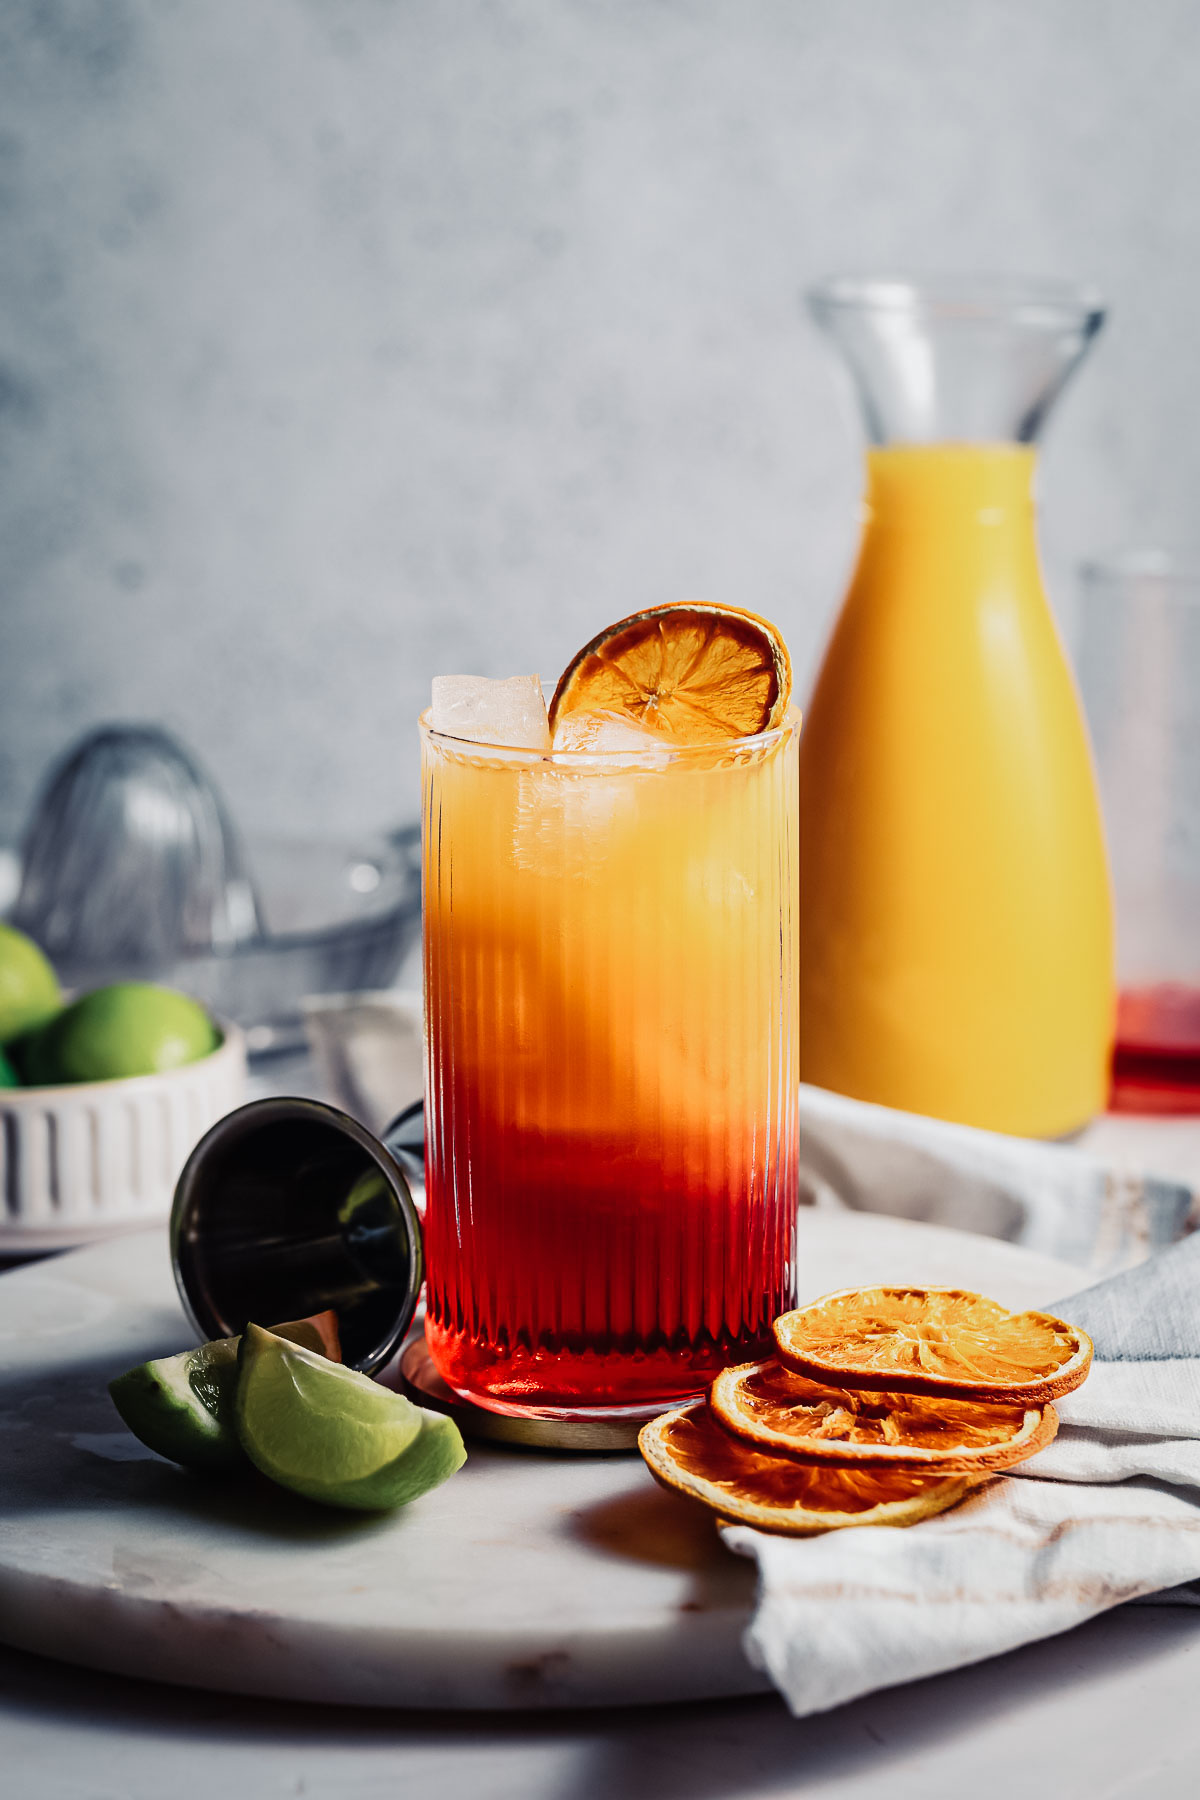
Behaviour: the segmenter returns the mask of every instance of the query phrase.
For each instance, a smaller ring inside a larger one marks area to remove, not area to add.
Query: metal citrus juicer
[[[424,1272],[420,1202],[424,1197],[424,1107],[420,1100],[400,1113],[378,1137],[343,1110],[306,1098],[268,1098],[249,1103],[224,1117],[197,1143],[177,1183],[169,1229],[173,1272],[184,1310],[202,1340],[240,1334],[251,1320],[261,1324],[335,1310],[345,1363],[366,1373],[380,1372],[396,1385],[419,1404],[452,1414],[466,1435],[533,1448],[590,1452],[628,1450],[636,1444],[636,1424],[508,1416],[470,1404],[441,1381],[417,1326]]]

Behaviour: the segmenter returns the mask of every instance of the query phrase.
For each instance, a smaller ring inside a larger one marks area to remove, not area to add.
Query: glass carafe
[[[1037,436],[1051,406],[1103,320],[1093,294],[1058,284],[833,280],[809,294],[811,311],[850,365],[869,435],[863,533],[857,564],[808,706],[801,743],[801,1071],[803,1079],[873,1102],[1010,1133],[1052,1137],[1073,1132],[1105,1105],[1114,1013],[1112,909],[1101,818],[1083,716],[1041,581],[1032,494]]]

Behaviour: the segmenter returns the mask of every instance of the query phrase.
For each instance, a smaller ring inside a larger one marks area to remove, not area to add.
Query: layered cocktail
[[[586,691],[558,716],[552,742],[480,743],[422,721],[425,845],[428,1343],[441,1373],[457,1391],[491,1408],[519,1412],[638,1414],[702,1391],[718,1369],[769,1348],[771,1320],[791,1303],[797,1171],[797,719],[776,691],[765,730],[738,734],[630,708],[589,712]]]

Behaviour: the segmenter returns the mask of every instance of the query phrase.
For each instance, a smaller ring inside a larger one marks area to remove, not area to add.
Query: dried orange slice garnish
[[[696,1498],[724,1519],[783,1534],[806,1535],[838,1528],[881,1525],[906,1526],[954,1506],[976,1484],[971,1478],[912,1475],[885,1470],[846,1470],[804,1465],[782,1456],[762,1454],[724,1430],[704,1401],[696,1401],[658,1416],[642,1428],[638,1445],[652,1475],[664,1486]]]
[[[903,1287],[876,1287],[836,1292],[776,1319],[773,1329],[780,1362],[812,1380],[844,1387],[1041,1407],[1077,1387],[1086,1377],[1092,1359],[1092,1342],[1085,1332],[1041,1311],[1014,1313],[976,1293],[955,1289]]]
[[[991,1472],[1009,1467],[1043,1449],[1057,1433],[1057,1416],[1053,1407],[1037,1408],[828,1387],[792,1373],[773,1360],[726,1369],[714,1380],[709,1395],[709,1404],[720,1425],[765,1453],[781,1454],[828,1466],[950,1475]]]
[[[782,723],[791,695],[791,666],[785,643],[776,628],[756,615],[728,607],[697,603],[647,609],[608,627],[579,652],[560,679],[548,711],[551,730],[567,715],[605,715],[626,720],[680,744],[696,744],[760,734]]]

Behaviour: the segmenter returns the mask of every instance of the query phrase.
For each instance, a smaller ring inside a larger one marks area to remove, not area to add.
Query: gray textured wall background
[[[1200,379],[1195,320],[1200,282],[1200,7],[1173,0],[566,0],[0,0],[0,835],[14,835],[45,763],[83,726],[110,716],[164,718],[197,748],[249,825],[347,831],[413,812],[417,798],[415,718],[437,670],[555,673],[594,628],[638,605],[697,595],[754,605],[784,625],[804,685],[836,604],[855,533],[859,439],[847,394],[796,302],[805,281],[835,268],[983,267],[1092,277],[1111,297],[1112,323],[1052,428],[1043,479],[1047,563],[1064,610],[1077,557],[1128,540],[1187,540],[1200,491]]]

